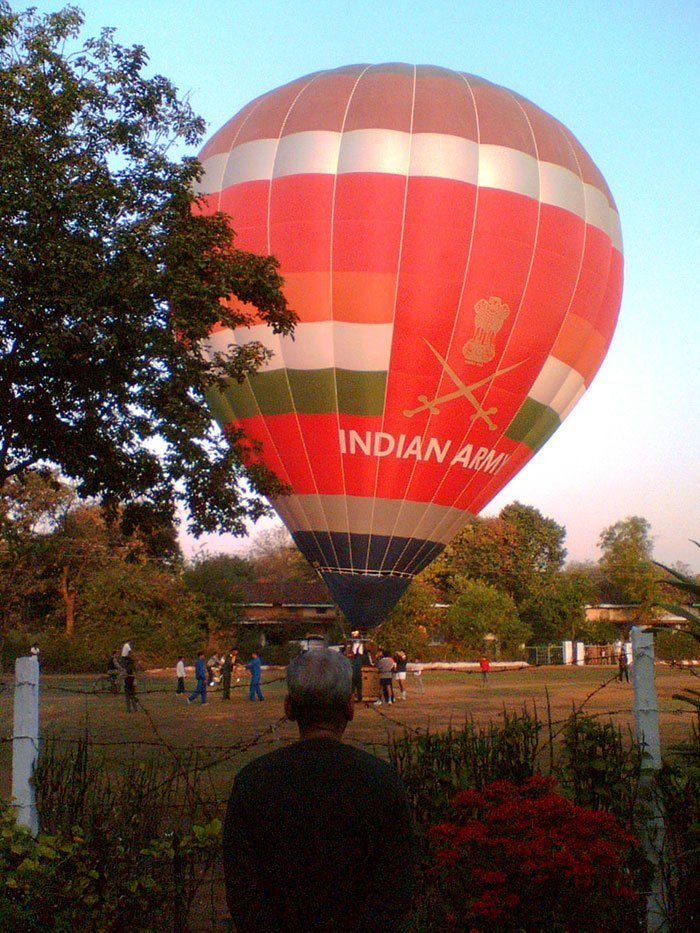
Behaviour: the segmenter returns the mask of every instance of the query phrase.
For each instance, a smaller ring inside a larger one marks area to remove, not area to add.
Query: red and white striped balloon
[[[379,619],[412,578],[521,468],[557,428],[588,387],[609,347],[621,299],[623,262],[619,218],[605,180],[581,145],[563,125],[521,96],[476,77],[435,67],[390,64],[349,66],[300,78],[251,102],[213,136],[202,151],[208,208],[230,213],[240,248],[278,257],[288,300],[301,319],[293,338],[273,336],[264,326],[212,333],[211,348],[258,339],[275,353],[260,373],[210,398],[220,424],[236,423],[262,444],[262,458],[294,492],[274,504],[303,552],[313,562],[352,621],[361,625]]]

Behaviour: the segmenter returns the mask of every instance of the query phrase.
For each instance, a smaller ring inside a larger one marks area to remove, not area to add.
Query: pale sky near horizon
[[[609,353],[589,391],[550,441],[482,513],[492,515],[515,498],[565,526],[570,560],[598,559],[597,538],[603,528],[630,515],[642,515],[651,523],[657,560],[683,561],[700,571],[700,551],[688,539],[700,539],[700,180],[700,4],[695,0],[569,0],[471,2],[467,0],[358,0],[293,0],[83,0],[87,35],[113,25],[122,44],[142,43],[149,53],[153,70],[168,76],[207,121],[210,135],[254,97],[307,73],[353,63],[397,61],[437,65],[473,73],[518,92],[560,120],[577,136],[605,176],[620,211],[625,257],[625,284],[620,319]],[[247,547],[225,535],[201,540],[210,553]],[[12,7],[55,11],[66,4],[57,2],[14,3]],[[185,538],[185,550],[190,555],[198,545]]]

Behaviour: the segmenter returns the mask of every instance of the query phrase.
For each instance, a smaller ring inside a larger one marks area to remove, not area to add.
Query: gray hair
[[[289,663],[286,676],[289,696],[298,717],[306,719],[315,717],[321,720],[332,718],[344,710],[352,693],[352,668],[347,658],[337,652],[324,648],[304,652]]]

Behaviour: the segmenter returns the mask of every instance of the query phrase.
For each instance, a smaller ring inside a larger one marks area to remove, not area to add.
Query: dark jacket
[[[237,774],[228,806],[223,839],[223,851],[228,905],[238,931],[266,931],[345,931],[394,931],[411,906],[414,878],[415,851],[409,802],[400,779],[395,769],[366,752],[328,737],[301,741],[254,760]]]

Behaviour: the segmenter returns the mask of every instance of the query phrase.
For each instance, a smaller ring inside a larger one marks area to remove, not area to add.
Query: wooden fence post
[[[27,827],[34,836],[38,835],[39,825],[33,776],[39,749],[39,682],[40,678],[39,663],[37,657],[21,657],[15,661],[14,725],[13,730],[12,794],[17,823]]]
[[[652,885],[647,898],[647,930],[651,933],[667,929],[665,905],[665,889],[662,859],[665,836],[665,828],[663,816],[654,784],[656,774],[661,766],[661,751],[658,702],[655,681],[653,631],[635,625],[631,632],[632,652],[632,679],[634,694],[633,705],[637,739],[642,748],[642,770],[640,782],[640,789],[647,811],[642,824],[642,840],[647,857],[653,867]]]

